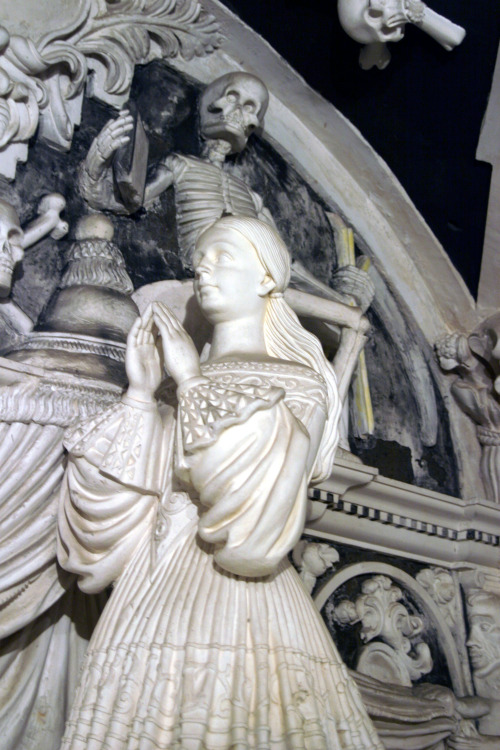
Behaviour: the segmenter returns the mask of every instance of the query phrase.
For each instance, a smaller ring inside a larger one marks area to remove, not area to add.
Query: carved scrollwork
[[[345,625],[361,624],[360,638],[366,645],[360,651],[356,667],[358,671],[385,682],[410,686],[423,675],[427,674],[432,670],[433,662],[428,644],[414,640],[424,631],[424,622],[422,618],[411,614],[403,603],[403,594],[400,588],[396,587],[388,576],[376,575],[363,582],[361,595],[353,602],[347,599],[340,602],[335,609],[334,616],[338,623]]]
[[[188,59],[210,53],[220,45],[222,38],[215,18],[204,12],[198,0],[80,0],[78,14],[65,28],[46,34],[36,41],[14,34],[0,26],[0,172],[9,178],[14,178],[17,161],[27,159],[27,142],[39,126],[39,137],[59,150],[68,150],[71,145],[74,126],[79,123],[84,85],[90,70],[89,94],[118,108],[127,100],[135,66],[159,58],[181,57]]]

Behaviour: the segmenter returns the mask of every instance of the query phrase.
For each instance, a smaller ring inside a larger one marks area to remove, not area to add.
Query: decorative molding
[[[500,564],[500,516],[497,505],[486,501],[467,501],[379,476],[376,469],[337,459],[332,477],[308,492],[313,506],[320,503],[327,506],[323,514],[317,513],[317,520],[309,521],[306,531],[318,538],[360,546],[447,567],[455,565],[463,567],[469,564],[483,565],[495,568]]]
[[[465,613],[459,581],[459,574],[455,571],[449,571],[437,566],[433,566],[422,570],[415,576],[416,580],[431,597],[438,607],[445,622],[448,626],[456,644],[457,651],[459,652],[464,676],[471,694],[473,690],[467,647],[467,634],[465,620]]]
[[[77,15],[62,29],[44,34],[36,42],[0,26],[0,172],[9,179],[14,177],[18,160],[26,161],[29,141],[39,126],[39,138],[61,151],[70,149],[75,125],[79,124],[84,86],[90,71],[89,94],[116,107],[122,106],[128,98],[135,66],[159,58],[173,58],[180,56],[187,60],[210,53],[221,44],[222,39],[216,19],[205,12],[198,0],[79,0]]]
[[[8,351],[49,349],[50,350],[71,352],[81,354],[90,354],[111,359],[123,363],[125,360],[125,345],[118,342],[86,336],[73,334],[36,332],[23,339]]]
[[[452,574],[447,570],[433,566],[425,569],[421,571],[416,575],[416,579],[432,598],[440,607],[443,613],[444,618],[451,630],[456,628],[459,616],[457,604],[457,588]]]

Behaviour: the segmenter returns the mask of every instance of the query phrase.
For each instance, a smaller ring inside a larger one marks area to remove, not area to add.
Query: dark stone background
[[[320,93],[355,125],[379,155],[386,161],[432,229],[475,297],[478,285],[491,173],[491,165],[475,160],[481,125],[486,108],[500,39],[500,8],[498,0],[429,0],[429,7],[466,29],[466,37],[460,46],[449,52],[416,27],[408,24],[402,42],[388,45],[393,59],[386,69],[363,71],[358,64],[360,45],[348,37],[341,27],[337,15],[337,2],[330,0],[234,0],[220,0],[260,35],[301,74],[309,85]]]
[[[439,418],[438,440],[435,446],[425,447],[421,439],[418,408],[404,361],[391,333],[391,320],[379,316],[376,304],[370,314],[373,326],[366,352],[376,424],[375,434],[366,440],[352,438],[351,449],[367,463],[378,467],[384,475],[451,494],[458,493],[457,468],[450,437],[447,413],[432,373],[433,356],[427,344],[420,340],[419,345],[427,361],[434,392],[429,392],[429,399],[436,399]],[[19,165],[15,182],[0,181],[0,195],[17,207],[22,225],[35,216],[38,201],[47,192],[57,191],[65,195],[68,203],[65,215],[70,224],[70,236],[59,242],[47,239],[26,251],[25,258],[16,271],[12,299],[34,319],[41,315],[49,299],[57,288],[64,264],[64,250],[71,240],[76,220],[87,211],[76,189],[77,166],[87,152],[91,141],[114,112],[110,107],[85,98],[81,125],[76,132],[70,153],[62,154],[32,139],[28,164]],[[293,256],[325,283],[330,283],[336,260],[333,235],[324,211],[326,207],[299,175],[265,142],[253,135],[245,152],[227,163],[227,167],[244,179],[260,195],[271,212]],[[157,160],[172,150],[192,154],[200,154],[196,109],[197,88],[162,63],[156,62],[136,70],[131,96],[136,101],[149,138],[151,172]],[[138,211],[134,216],[114,216],[115,238],[123,253],[135,288],[162,279],[180,279],[186,276],[179,258],[176,237],[173,191],[168,189],[151,209]],[[0,343],[4,347],[9,339],[4,331]],[[394,439],[394,433],[402,435],[400,442]],[[382,294],[391,295],[385,288]]]

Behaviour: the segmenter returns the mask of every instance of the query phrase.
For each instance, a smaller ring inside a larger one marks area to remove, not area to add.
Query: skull
[[[371,44],[377,42],[396,42],[402,39],[404,35],[404,26],[409,21],[405,8],[404,0],[339,0],[338,9],[340,23],[348,35],[355,40],[364,44]]]
[[[21,228],[18,216],[14,208],[7,201],[0,200],[0,297],[5,297],[9,295],[11,288],[13,270],[16,264],[21,261],[24,255],[23,244],[24,233]]]
[[[263,82],[255,76],[247,73],[234,72],[222,76],[207,86],[201,98],[199,108],[201,128],[201,133],[204,138],[210,140],[224,140],[230,144],[232,153],[240,152],[244,148],[251,133],[262,124],[269,98],[267,89]]]

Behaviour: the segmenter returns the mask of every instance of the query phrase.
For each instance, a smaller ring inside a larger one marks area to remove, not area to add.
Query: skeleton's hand
[[[97,180],[104,172],[116,150],[129,141],[130,137],[130,132],[133,128],[133,119],[128,110],[122,110],[117,118],[108,122],[94,140],[91,145],[85,161],[85,169],[92,179]]]
[[[201,375],[199,356],[192,339],[171,311],[163,303],[153,303],[153,314],[155,323],[161,336],[165,368],[178,385],[191,378]]]
[[[333,275],[333,286],[336,291],[344,295],[352,297],[358,307],[364,312],[367,310],[373,300],[375,292],[375,288],[373,283],[367,272],[353,265],[349,265],[340,268],[335,271]]]

